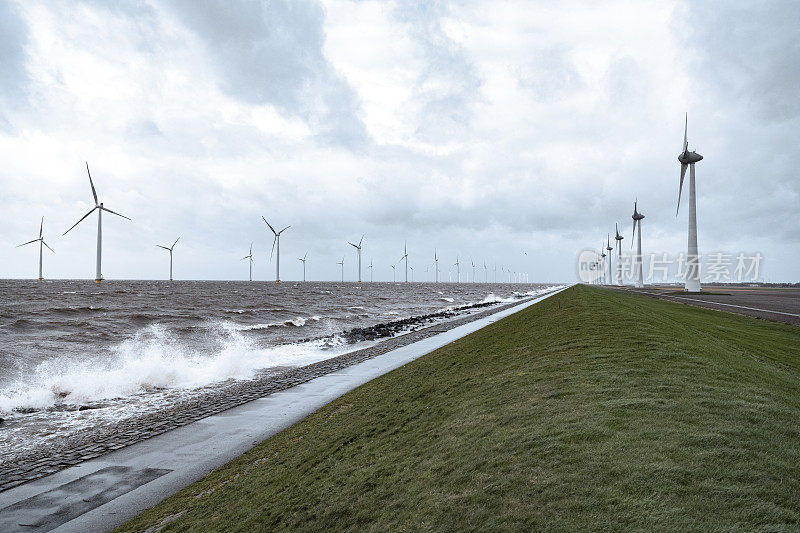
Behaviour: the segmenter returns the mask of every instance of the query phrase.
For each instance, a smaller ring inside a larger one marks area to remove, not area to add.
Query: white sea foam
[[[103,359],[64,356],[43,362],[25,376],[0,389],[0,412],[8,412],[18,408],[45,408],[61,402],[77,404],[127,396],[159,388],[195,388],[231,379],[251,379],[258,370],[278,366],[300,366],[326,359],[357,348],[355,345],[346,346],[328,341],[315,341],[262,348],[239,332],[236,326],[228,322],[217,324],[215,331],[220,348],[214,354],[202,354],[184,345],[163,327],[156,325],[146,328],[133,337],[116,345]]]
[[[452,303],[454,302],[454,298],[448,297],[443,297],[439,299],[450,303]]]

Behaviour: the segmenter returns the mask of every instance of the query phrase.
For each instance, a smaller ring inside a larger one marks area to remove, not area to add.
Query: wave
[[[99,362],[96,355],[84,358],[65,356],[42,362],[33,369],[0,390],[0,414],[22,409],[42,409],[61,404],[81,404],[123,397],[164,388],[196,388],[231,379],[252,379],[260,369],[282,366],[300,366],[323,360],[354,349],[335,339],[329,338],[262,348],[238,330],[239,326],[226,322],[219,322],[214,330],[219,347],[213,354],[202,354],[180,342],[167,328],[161,325],[153,325],[143,329],[133,337],[116,345]]]
[[[240,326],[236,326],[236,329],[240,331],[246,331],[289,326],[300,327],[305,326],[307,319],[299,316],[293,319],[282,321],[284,322],[269,323]],[[310,319],[319,320],[319,317],[309,317]]]

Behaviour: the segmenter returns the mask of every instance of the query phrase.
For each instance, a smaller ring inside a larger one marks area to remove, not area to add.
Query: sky
[[[689,146],[705,156],[697,166],[698,237],[701,254],[762,254],[759,280],[800,282],[800,97],[800,2],[447,1],[251,0],[0,1],[0,278],[28,278],[37,276],[38,247],[16,245],[37,237],[42,215],[45,240],[57,253],[44,252],[44,276],[94,279],[96,215],[61,235],[94,205],[84,163],[88,161],[101,202],[133,221],[106,214],[103,219],[103,276],[118,279],[158,279],[168,276],[169,255],[159,247],[174,242],[176,279],[247,279],[247,251],[253,242],[254,279],[274,279],[273,237],[262,216],[277,228],[292,225],[281,237],[281,278],[302,278],[301,256],[308,253],[308,278],[338,280],[343,257],[346,280],[356,278],[356,251],[346,243],[364,237],[362,278],[370,279],[366,265],[373,261],[375,280],[389,280],[406,244],[416,280],[430,279],[435,249],[444,281],[458,256],[465,277],[472,267],[526,272],[531,282],[576,281],[579,252],[599,248],[618,222],[629,251],[634,199],[646,217],[642,223],[643,252],[676,255],[686,250],[687,196],[675,217],[685,112],[688,116]]]

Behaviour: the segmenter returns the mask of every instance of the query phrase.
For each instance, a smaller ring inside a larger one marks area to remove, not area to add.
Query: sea
[[[462,315],[547,292],[556,286],[543,284],[425,283],[244,282],[240,281],[139,281],[107,280],[100,285],[84,280],[0,280],[0,463],[52,439],[162,408],[178,399],[232,380],[250,380],[272,369],[302,366],[366,347],[382,339],[353,334],[379,324],[408,324],[391,330],[393,336],[420,325],[404,319],[429,315],[427,321],[450,320],[454,311]]]

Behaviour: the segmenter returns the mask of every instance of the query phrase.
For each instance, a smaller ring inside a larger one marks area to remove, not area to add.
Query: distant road
[[[629,292],[638,293],[662,299],[678,301],[692,305],[793,324],[800,325],[800,289],[790,288],[746,287],[714,287],[704,290],[711,294],[693,295],[682,295],[678,287],[663,287],[655,286],[642,289],[636,289],[625,287],[616,289]]]

